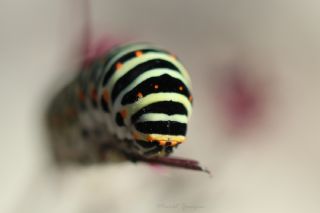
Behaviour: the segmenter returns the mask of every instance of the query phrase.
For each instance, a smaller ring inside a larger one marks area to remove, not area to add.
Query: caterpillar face
[[[158,94],[159,98],[168,96],[171,97],[171,100],[165,101],[160,100],[148,105],[143,107],[137,112],[132,116],[132,121],[134,132],[133,136],[144,155],[163,155],[170,154],[173,150],[172,148],[185,141],[186,132],[187,132],[188,113],[186,109],[183,104],[179,103],[179,99],[175,99],[175,95],[163,93],[164,94]]]
[[[190,90],[190,79],[185,69],[177,59],[168,52],[146,45],[131,45],[122,47],[114,51],[108,70],[104,78],[103,85],[104,94],[108,94],[108,100],[104,105],[113,116],[116,125],[118,137],[124,139],[129,132],[130,137],[126,139],[133,139],[134,144],[137,149],[136,152],[145,156],[159,156],[166,155],[172,152],[173,148],[185,141],[188,120],[191,114],[191,106],[192,98]]]

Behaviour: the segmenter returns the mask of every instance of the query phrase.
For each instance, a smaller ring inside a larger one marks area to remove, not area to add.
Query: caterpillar
[[[185,159],[169,157],[173,150],[186,140],[187,126],[192,110],[191,80],[187,71],[176,56],[167,51],[147,43],[134,43],[121,45],[113,48],[109,52],[94,60],[91,64],[82,67],[78,75],[56,95],[50,104],[47,113],[48,124],[55,156],[58,161],[98,162],[119,159],[155,163],[196,170],[208,171],[198,165],[198,161]]]

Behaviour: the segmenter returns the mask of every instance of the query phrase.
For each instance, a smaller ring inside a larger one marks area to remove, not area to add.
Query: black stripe
[[[135,124],[135,128],[139,131],[145,134],[154,134],[173,135],[184,135],[186,134],[187,126],[185,123],[182,123],[174,121],[148,121],[144,122],[140,122]]]
[[[113,88],[111,97],[112,103],[113,103],[116,98],[122,90],[128,86],[133,80],[143,73],[148,71],[152,69],[161,68],[165,68],[180,72],[178,68],[175,65],[168,61],[161,59],[153,59],[140,64],[135,67],[129,71],[117,81]]]
[[[163,74],[163,75],[156,77],[152,77],[142,82],[133,89],[124,95],[123,100],[122,98],[121,104],[124,105],[133,103],[139,99],[137,95],[139,92],[144,96],[145,96],[152,93],[167,92],[178,93],[183,95],[189,98],[190,94],[189,90],[183,82],[167,74]],[[156,85],[158,85],[158,89],[153,88]],[[179,90],[179,87],[182,87],[182,91]]]
[[[188,114],[187,110],[183,104],[177,102],[169,101],[161,101],[146,106],[139,110],[139,111],[132,115],[131,120],[132,123],[135,123],[141,115],[145,114],[146,113],[163,113],[168,115],[179,114],[186,115]]]
[[[110,68],[106,73],[106,74],[103,79],[103,86],[105,86],[108,82],[113,74],[115,73],[116,69],[116,64],[120,62],[121,63],[123,63],[135,57],[136,57],[135,54],[136,51],[140,51],[143,53],[154,52],[158,52],[167,53],[166,51],[154,49],[149,49],[149,48],[147,49],[140,49],[132,51],[126,54],[121,57],[116,61],[114,62]],[[106,62],[104,65],[104,69],[105,69],[111,59],[110,57],[110,60],[106,61]],[[116,53],[115,55],[117,55]]]

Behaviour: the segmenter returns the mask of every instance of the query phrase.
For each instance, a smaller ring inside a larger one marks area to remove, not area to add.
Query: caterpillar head
[[[175,148],[180,144],[184,142],[186,137],[187,125],[186,123],[181,123],[176,121],[168,120],[164,120],[158,119],[160,120],[150,119],[153,121],[147,120],[142,121],[144,122],[138,122],[134,124],[135,130],[136,130],[133,135],[135,142],[135,144],[138,150],[139,154],[150,157],[159,156],[164,156],[168,155],[173,152],[173,148]]]

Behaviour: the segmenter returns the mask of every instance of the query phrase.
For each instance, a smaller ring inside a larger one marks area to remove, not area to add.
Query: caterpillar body
[[[196,161],[167,157],[175,148],[185,141],[188,121],[192,112],[192,101],[190,76],[183,65],[175,56],[164,50],[149,44],[139,43],[122,45],[114,48],[108,53],[97,59],[88,66],[84,66],[77,76],[55,96],[48,109],[48,122],[57,161],[67,160],[87,162],[92,161],[106,161],[121,156],[128,160],[151,162],[198,170],[203,170]]]

